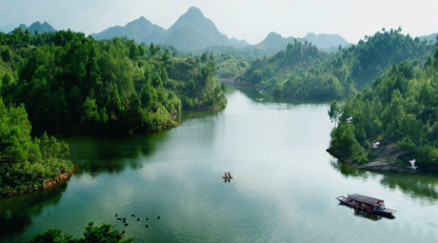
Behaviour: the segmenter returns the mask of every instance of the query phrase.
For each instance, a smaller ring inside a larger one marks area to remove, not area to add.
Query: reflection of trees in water
[[[426,199],[434,201],[438,201],[438,178],[436,174],[424,174],[416,173],[418,174],[398,173],[384,173],[372,172],[355,168],[350,165],[346,164],[336,161],[332,161],[331,164],[336,170],[346,177],[350,177],[361,178],[367,179],[370,175],[381,176],[383,177],[380,181],[381,184],[392,189],[400,189],[404,193],[408,195],[413,198],[417,198]]]
[[[362,178],[366,179],[368,178],[370,174],[369,172],[365,170],[361,170],[357,169],[352,166],[351,165],[339,162],[337,160],[335,161],[331,161],[331,164],[333,168],[339,172],[345,177]]]
[[[46,207],[58,203],[60,200],[67,187],[67,182],[49,190],[41,191],[13,197],[9,198],[0,199],[0,241],[24,231],[24,229],[32,224],[32,218],[39,215]]]
[[[85,173],[90,174],[93,176],[103,172],[112,173],[117,173],[121,172],[128,166],[134,169],[141,168],[142,164],[140,157],[151,155],[156,149],[165,136],[165,132],[155,134],[139,136],[141,135],[117,139],[109,138],[77,137],[64,139],[70,146],[70,155],[68,159],[72,161],[77,168],[76,176]]]
[[[436,175],[420,174],[404,174],[400,175],[391,174],[385,175],[381,181],[382,184],[389,187],[393,189],[398,188],[404,193],[409,195],[414,198],[428,199],[432,201],[438,200],[438,178]]]

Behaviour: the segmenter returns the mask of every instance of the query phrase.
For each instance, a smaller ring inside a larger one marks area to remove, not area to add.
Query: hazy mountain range
[[[38,21],[36,22],[35,22],[28,27],[26,25],[22,24],[20,24],[18,28],[22,29],[24,31],[28,30],[31,33],[35,33],[35,31],[38,31],[40,34],[48,32],[54,32],[56,31],[51,25],[46,22],[42,23]]]
[[[212,46],[224,45],[226,46],[241,47],[249,45],[246,41],[241,41],[234,38],[230,39],[218,30],[213,22],[209,19],[205,17],[199,9],[195,7],[191,7],[186,13],[179,17],[179,19],[167,30],[159,26],[152,23],[145,18],[141,17],[127,24],[123,27],[118,26],[109,28],[97,34],[92,34],[90,35],[97,39],[109,39],[115,37],[121,37],[125,36],[133,39],[138,43],[150,43],[171,45],[180,50],[187,50],[200,49]]]
[[[111,27],[99,33],[91,34],[95,39],[110,39],[116,37],[126,37],[134,40],[138,43],[172,45],[177,49],[185,51],[202,50],[220,46],[248,50],[262,50],[268,53],[274,53],[286,48],[287,44],[295,41],[295,40],[303,42],[307,41],[312,43],[322,50],[331,51],[335,50],[340,46],[345,47],[350,45],[342,36],[335,34],[318,34],[310,33],[301,38],[289,37],[284,37],[277,33],[273,32],[269,33],[266,38],[259,43],[254,45],[250,45],[244,40],[239,40],[235,38],[229,38],[218,30],[215,24],[209,19],[205,17],[199,8],[195,7],[191,7],[187,12],[180,16],[178,20],[167,30],[157,25],[152,23],[143,16],[130,22],[124,26],[117,26]],[[46,22],[42,23],[38,21],[28,27],[22,23],[19,27],[24,30],[28,30],[33,34],[37,29],[40,34],[56,30]],[[431,41],[435,38],[436,33],[428,36],[420,37],[420,39]]]
[[[321,49],[337,48],[339,45],[347,47],[348,43],[343,37],[334,34],[332,35],[323,34],[317,35],[311,33],[302,38],[289,37],[285,38],[278,34],[271,32],[261,43],[254,45],[250,45],[244,40],[230,39],[225,35],[220,32],[212,21],[204,16],[200,9],[192,6],[186,13],[181,16],[170,28],[166,30],[159,26],[152,23],[145,18],[141,17],[129,23],[123,27],[118,26],[109,28],[97,34],[90,34],[97,39],[109,39],[117,36],[121,37],[125,36],[134,39],[138,44],[142,42],[148,44],[152,42],[156,44],[165,44],[174,46],[178,49],[183,50],[188,50],[203,49],[215,46],[231,46],[237,48],[245,47],[251,49],[256,48],[275,52],[286,48],[287,44],[297,39],[299,41],[307,41],[311,42]]]

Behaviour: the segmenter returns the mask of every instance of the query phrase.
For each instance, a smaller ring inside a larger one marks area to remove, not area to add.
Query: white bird
[[[373,148],[377,149],[380,145],[380,142],[378,141],[374,143],[373,144]]]
[[[351,123],[353,121],[353,117],[350,117],[346,119],[347,124],[348,123]]]
[[[416,160],[414,159],[409,161],[411,165],[411,168],[415,170],[416,170],[417,166],[415,166],[415,164]]]
[[[261,102],[264,101],[264,98],[257,98],[257,100]]]

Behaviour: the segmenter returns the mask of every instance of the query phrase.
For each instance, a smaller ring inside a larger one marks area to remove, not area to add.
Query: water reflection
[[[401,190],[405,194],[409,195],[414,198],[428,199],[431,202],[438,200],[438,178],[436,175],[412,174],[401,174],[403,175],[395,174],[387,174],[381,179],[381,184],[388,187],[392,189],[396,188]]]
[[[339,202],[339,206],[342,206],[354,211],[354,216],[359,217],[365,218],[373,221],[377,221],[382,219],[383,218],[392,219],[390,220],[395,219],[395,216],[391,215],[383,215],[372,213],[367,212],[365,211],[352,208],[344,204],[340,203]]]
[[[278,100],[273,97],[270,93],[260,88],[257,88],[245,86],[241,86],[239,87],[239,91],[240,91],[246,95],[248,97],[255,101],[264,102],[278,102]]]
[[[347,164],[337,161],[331,161],[331,166],[347,178],[349,177],[366,179],[371,176],[382,176],[382,179],[380,181],[381,184],[392,189],[397,189],[401,190],[404,194],[408,195],[412,198],[419,198],[428,200],[431,202],[438,201],[438,177],[436,174],[432,174],[416,173],[412,174],[406,173],[386,173],[372,172],[364,170],[357,169]]]
[[[32,224],[32,218],[41,214],[42,211],[47,207],[51,205],[56,205],[60,200],[67,187],[67,182],[52,189],[44,191],[36,192],[14,197],[1,199],[0,202],[0,241],[17,234],[25,231],[26,228]],[[31,206],[28,202],[32,202]]]
[[[156,133],[158,134],[133,136],[121,139],[96,138],[90,137],[75,137],[63,139],[70,145],[70,155],[68,159],[74,162],[74,163],[77,168],[76,176],[86,173],[94,177],[100,173],[104,172],[109,173],[119,173],[125,170],[126,167],[137,169],[141,168],[143,162],[137,158],[141,156],[150,156],[157,148],[162,140],[164,139],[166,132]]]
[[[340,162],[336,160],[334,160],[330,162],[331,166],[337,171],[341,173],[344,177],[349,178],[347,177],[358,178],[362,178],[367,179],[370,174],[369,172],[365,170],[361,170],[357,169],[350,165],[345,163]]]

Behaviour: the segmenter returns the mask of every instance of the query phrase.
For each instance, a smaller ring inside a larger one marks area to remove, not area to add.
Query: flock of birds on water
[[[117,220],[122,222],[126,228],[129,224],[127,222],[127,217],[122,217],[116,213],[115,212],[115,216]],[[137,219],[135,220],[138,222],[142,221],[140,220],[142,219],[138,217],[137,218],[135,214],[131,214],[131,218]],[[160,218],[162,217],[158,216],[156,218],[157,221],[161,219]],[[147,217],[145,218],[146,222],[149,222],[149,218]],[[146,223],[145,228],[149,228],[149,225],[147,224]]]

